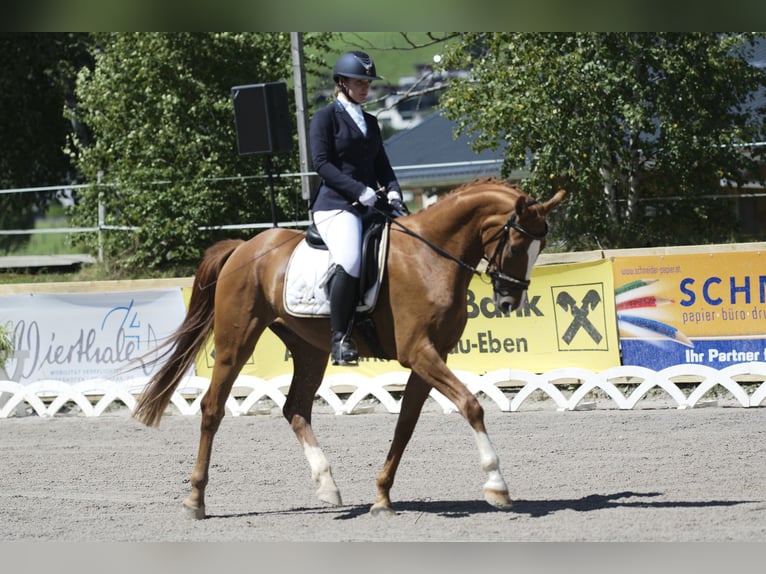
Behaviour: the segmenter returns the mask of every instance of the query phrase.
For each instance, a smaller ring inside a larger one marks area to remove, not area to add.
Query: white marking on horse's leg
[[[310,466],[312,479],[319,485],[316,494],[321,501],[340,506],[342,502],[339,490],[333,478],[329,462],[320,447],[304,444],[304,453]]]
[[[476,431],[475,436],[480,456],[482,468],[487,474],[488,478],[484,486],[485,499],[493,506],[500,508],[508,508],[512,505],[508,492],[508,488],[499,468],[499,459],[486,433]]]

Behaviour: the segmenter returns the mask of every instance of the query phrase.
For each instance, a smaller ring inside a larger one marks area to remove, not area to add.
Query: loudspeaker
[[[236,86],[231,89],[235,115],[238,151],[240,155],[289,152],[292,146],[292,134],[285,81],[259,84]]]

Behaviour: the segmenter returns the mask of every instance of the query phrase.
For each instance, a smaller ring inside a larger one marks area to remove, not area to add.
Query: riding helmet
[[[376,75],[376,70],[375,65],[371,57],[363,51],[350,51],[341,55],[337,60],[333,69],[333,79],[337,84],[340,76],[361,79],[383,79]]]

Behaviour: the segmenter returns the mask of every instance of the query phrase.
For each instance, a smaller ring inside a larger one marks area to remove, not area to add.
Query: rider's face
[[[368,97],[371,84],[371,80],[352,78],[346,78],[343,82],[351,98],[360,104],[365,103]]]

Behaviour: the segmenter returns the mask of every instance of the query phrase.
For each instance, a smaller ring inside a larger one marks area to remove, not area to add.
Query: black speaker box
[[[289,152],[292,147],[292,131],[288,104],[286,82],[274,82],[259,84],[236,86],[231,89],[235,115],[238,151],[240,155]]]

